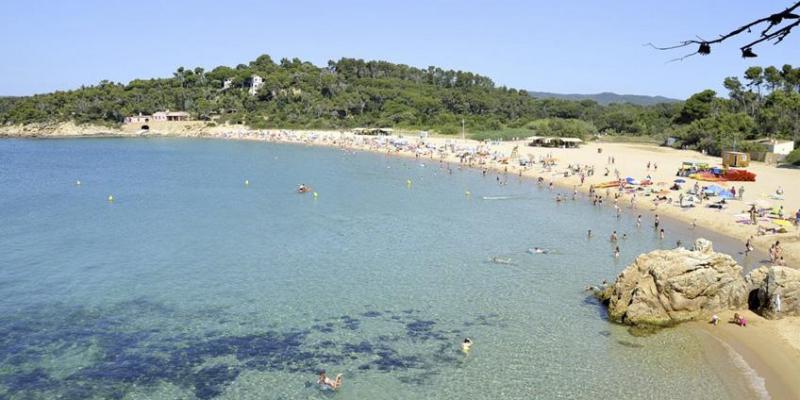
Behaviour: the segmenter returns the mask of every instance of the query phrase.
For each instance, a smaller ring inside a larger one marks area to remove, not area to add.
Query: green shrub
[[[784,160],[784,163],[800,166],[800,148],[794,150],[789,154],[788,154]]]

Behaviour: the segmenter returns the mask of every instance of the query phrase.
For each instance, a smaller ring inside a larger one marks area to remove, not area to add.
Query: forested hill
[[[553,99],[532,99],[526,91],[496,86],[490,78],[473,73],[430,67],[423,69],[381,61],[367,61],[344,58],[320,67],[298,59],[274,61],[266,54],[251,62],[231,67],[221,66],[209,71],[199,68],[178,68],[170,78],[137,79],[125,84],[106,81],[74,90],[0,101],[0,123],[7,124],[72,120],[83,122],[120,124],[127,115],[148,114],[161,110],[188,111],[193,118],[221,123],[242,123],[257,128],[342,128],[362,126],[388,126],[431,130],[446,134],[460,131],[462,118],[470,131],[531,127],[534,121],[546,119],[563,119],[554,124],[572,124],[561,134],[582,135],[601,131],[634,134],[655,134],[666,129],[677,110],[675,106],[640,107],[629,105],[601,106],[591,100],[578,102]],[[263,78],[263,84],[252,94],[250,89],[257,77]],[[574,120],[588,122],[574,129]]]
[[[19,98],[0,98],[0,125],[69,121],[81,123],[120,124],[127,115],[150,114],[162,110],[187,111],[193,119],[206,120],[209,124],[240,123],[255,128],[341,128],[378,126],[429,130],[445,134],[457,133],[464,119],[468,131],[479,137],[509,137],[535,134],[585,137],[595,134],[646,136],[662,139],[667,136],[678,138],[676,145],[705,150],[715,154],[737,142],[737,149],[758,148],[752,140],[765,137],[800,139],[800,69],[787,65],[780,67],[750,67],[743,73],[744,82],[737,77],[724,78],[724,86],[729,92],[728,98],[721,98],[712,90],[702,91],[679,103],[662,103],[645,106],[627,103],[603,105],[591,100],[536,99],[526,91],[496,86],[490,78],[473,73],[430,67],[424,69],[381,61],[367,61],[345,58],[319,66],[298,59],[274,61],[266,54],[251,62],[233,67],[220,66],[212,70],[179,68],[169,78],[137,79],[125,84],[105,81],[75,90]],[[264,83],[252,90],[261,78]]]
[[[662,103],[671,103],[680,102],[681,100],[660,96],[633,95],[629,94],[618,94],[610,92],[605,92],[593,94],[564,94],[547,92],[527,91],[532,97],[543,99],[550,98],[576,101],[585,100],[592,100],[602,105],[606,105],[614,103],[628,103],[638,105],[647,106]]]

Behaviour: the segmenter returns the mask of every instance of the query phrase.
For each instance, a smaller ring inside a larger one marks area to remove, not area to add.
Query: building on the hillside
[[[228,78],[223,81],[223,85],[222,89],[225,90],[229,89],[232,85],[233,84],[233,80],[232,78]]]
[[[767,152],[772,153],[779,155],[787,155],[793,151],[795,146],[793,141],[789,140],[763,139],[758,141],[766,146]]]
[[[189,113],[180,111],[181,112],[175,112],[167,110],[165,111],[161,111],[154,113],[152,119],[155,121],[189,121]]]
[[[137,115],[124,117],[124,123],[145,123],[149,122],[152,117],[153,116],[147,115],[143,115],[144,114],[140,113]]]
[[[264,82],[262,77],[261,77],[257,75],[252,75],[251,80],[250,88],[249,89],[249,93],[251,96],[255,96],[260,88],[262,87]]]

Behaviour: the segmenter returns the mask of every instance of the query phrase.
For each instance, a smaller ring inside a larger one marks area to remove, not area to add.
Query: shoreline
[[[422,155],[408,151],[394,150],[392,146],[376,144],[388,137],[358,136],[337,131],[253,130],[222,126],[199,131],[193,129],[163,132],[153,131],[146,134],[122,130],[111,133],[106,130],[90,132],[83,130],[70,134],[47,133],[11,135],[7,129],[0,130],[0,138],[41,139],[104,138],[196,138],[201,139],[254,141],[326,147],[442,162],[461,167],[487,170],[500,176],[517,176],[529,180],[536,186],[536,178],[543,177],[546,184],[553,183],[553,195],[575,190],[582,199],[589,200],[589,184],[612,180],[612,176],[602,177],[603,167],[628,169],[629,165],[622,158],[638,158],[640,168],[650,158],[657,159],[662,170],[657,176],[653,170],[654,180],[667,180],[675,170],[666,158],[648,154],[678,152],[682,157],[703,158],[699,153],[695,155],[659,148],[646,148],[637,144],[591,143],[580,149],[529,148],[522,142],[503,142],[487,147],[495,154],[490,162],[462,164],[453,152],[439,155],[434,152]],[[800,398],[800,381],[791,378],[800,376],[800,323],[800,317],[791,317],[773,321],[764,319],[748,311],[738,311],[747,315],[752,325],[742,329],[729,323],[714,327],[702,322],[689,322],[682,328],[698,332],[698,336],[709,335],[702,347],[714,367],[730,371],[731,365],[715,365],[720,359],[720,349],[727,349],[727,361],[735,365],[737,355],[764,380],[766,389],[772,398]],[[735,242],[743,243],[747,233],[732,221],[726,221],[721,217],[730,217],[729,213],[692,209],[688,212],[668,205],[654,205],[643,196],[637,198],[631,210],[629,201],[630,197],[627,193],[621,196],[620,207],[624,214],[642,214],[644,228],[651,224],[654,215],[659,214],[671,232],[673,224],[679,231],[691,232],[689,225],[696,218],[698,232],[710,232]],[[509,155],[514,147],[519,145],[519,153],[539,157],[553,156],[560,160],[556,168],[546,169],[539,166],[525,168],[511,162],[504,164],[495,161],[498,155]],[[575,174],[565,178],[562,172],[568,163],[597,165],[595,176],[587,178],[583,186]],[[481,146],[478,141],[435,137],[424,140],[437,146],[450,145],[454,147]],[[757,251],[753,256],[761,263],[766,247],[777,237],[783,244],[792,233],[753,240]],[[800,241],[796,240],[785,246],[786,265],[800,266]],[[602,164],[603,158],[610,157],[620,158],[612,164]],[[786,187],[793,197],[800,198],[795,187]],[[728,321],[731,311],[720,313],[721,321]],[[744,205],[739,200],[730,201],[732,207]],[[419,143],[420,139],[408,136],[409,143]],[[748,193],[759,189],[754,185],[749,185]],[[797,336],[797,341],[789,341],[788,334]],[[599,188],[597,193],[607,197],[606,192]],[[611,207],[610,201],[600,206]],[[788,171],[795,173],[800,179],[800,171]],[[595,151],[603,147],[603,154]],[[601,236],[609,232],[595,232]],[[787,202],[792,207],[800,204]],[[755,394],[759,388],[751,388]],[[642,176],[636,174],[622,176]]]
[[[257,130],[246,129],[242,126],[222,126],[208,127],[198,122],[182,123],[161,123],[162,132],[155,128],[145,133],[128,125],[116,130],[104,127],[83,126],[75,131],[69,130],[78,125],[71,123],[60,124],[45,130],[36,126],[14,135],[14,127],[0,127],[0,138],[37,139],[106,138],[201,138],[227,140],[260,141],[331,147],[414,158],[414,154],[404,151],[391,151],[386,147],[376,147],[354,142],[358,140],[364,142],[380,138],[397,138],[397,136],[360,136],[332,130],[289,130],[279,129]],[[764,255],[774,240],[780,240],[784,248],[785,264],[794,268],[800,268],[800,228],[781,234],[757,236],[739,223],[720,221],[718,215],[731,217],[721,212],[709,211],[704,208],[683,209],[668,205],[655,206],[642,196],[637,196],[634,209],[630,209],[629,194],[622,194],[620,206],[623,213],[635,213],[651,219],[655,214],[689,226],[694,221],[703,229],[744,244],[748,237],[753,236],[753,246]],[[548,154],[568,162],[574,159],[575,163],[588,164],[588,159],[568,153],[584,150],[600,148],[609,149],[601,156],[620,157],[619,151],[636,152],[638,157],[647,152],[683,152],[686,159],[703,159],[714,165],[716,159],[693,152],[669,149],[647,145],[622,143],[590,142],[580,149],[568,149],[527,147],[524,141],[498,143],[489,147],[497,153],[510,155],[516,145],[520,147],[519,153],[543,157]],[[420,158],[504,174],[533,179],[543,177],[546,183],[552,182],[555,188],[562,190],[575,190],[588,197],[589,185],[614,180],[612,175],[604,177],[599,173],[587,178],[583,186],[575,174],[565,178],[562,173],[521,167],[515,164],[501,165],[497,163],[477,164],[463,164],[452,154],[440,157],[426,156]],[[480,146],[481,142],[470,139],[462,140],[457,138],[433,137],[424,140],[439,145],[452,142],[457,146]],[[796,207],[800,207],[800,188],[790,188],[795,191],[796,201],[786,200],[789,204],[786,213],[792,215]],[[782,169],[782,172],[794,173],[796,179],[800,179],[800,170]],[[730,207],[743,206],[743,201],[731,200]],[[604,195],[615,191],[598,189],[597,193]],[[663,170],[673,171],[675,166],[664,167],[664,163],[660,163]],[[653,171],[654,180],[671,181],[662,179]],[[417,137],[406,137],[411,142],[419,142]],[[619,164],[601,164],[599,169]],[[734,182],[721,185],[735,184],[741,185],[750,183]],[[651,221],[645,220],[642,224],[646,225]],[[274,140],[282,135],[286,138]],[[674,178],[672,173],[666,178]],[[690,183],[694,180],[685,178]]]

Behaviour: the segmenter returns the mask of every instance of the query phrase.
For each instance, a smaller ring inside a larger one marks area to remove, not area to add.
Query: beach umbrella
[[[713,194],[713,195],[717,195],[726,190],[723,189],[723,188],[717,185],[710,185],[704,189],[704,193]]]
[[[685,179],[679,178],[680,179],[675,179],[674,182],[677,183],[684,183],[686,182]]]
[[[731,199],[734,197],[732,192],[728,190],[723,190],[718,193],[718,196],[724,199]]]

